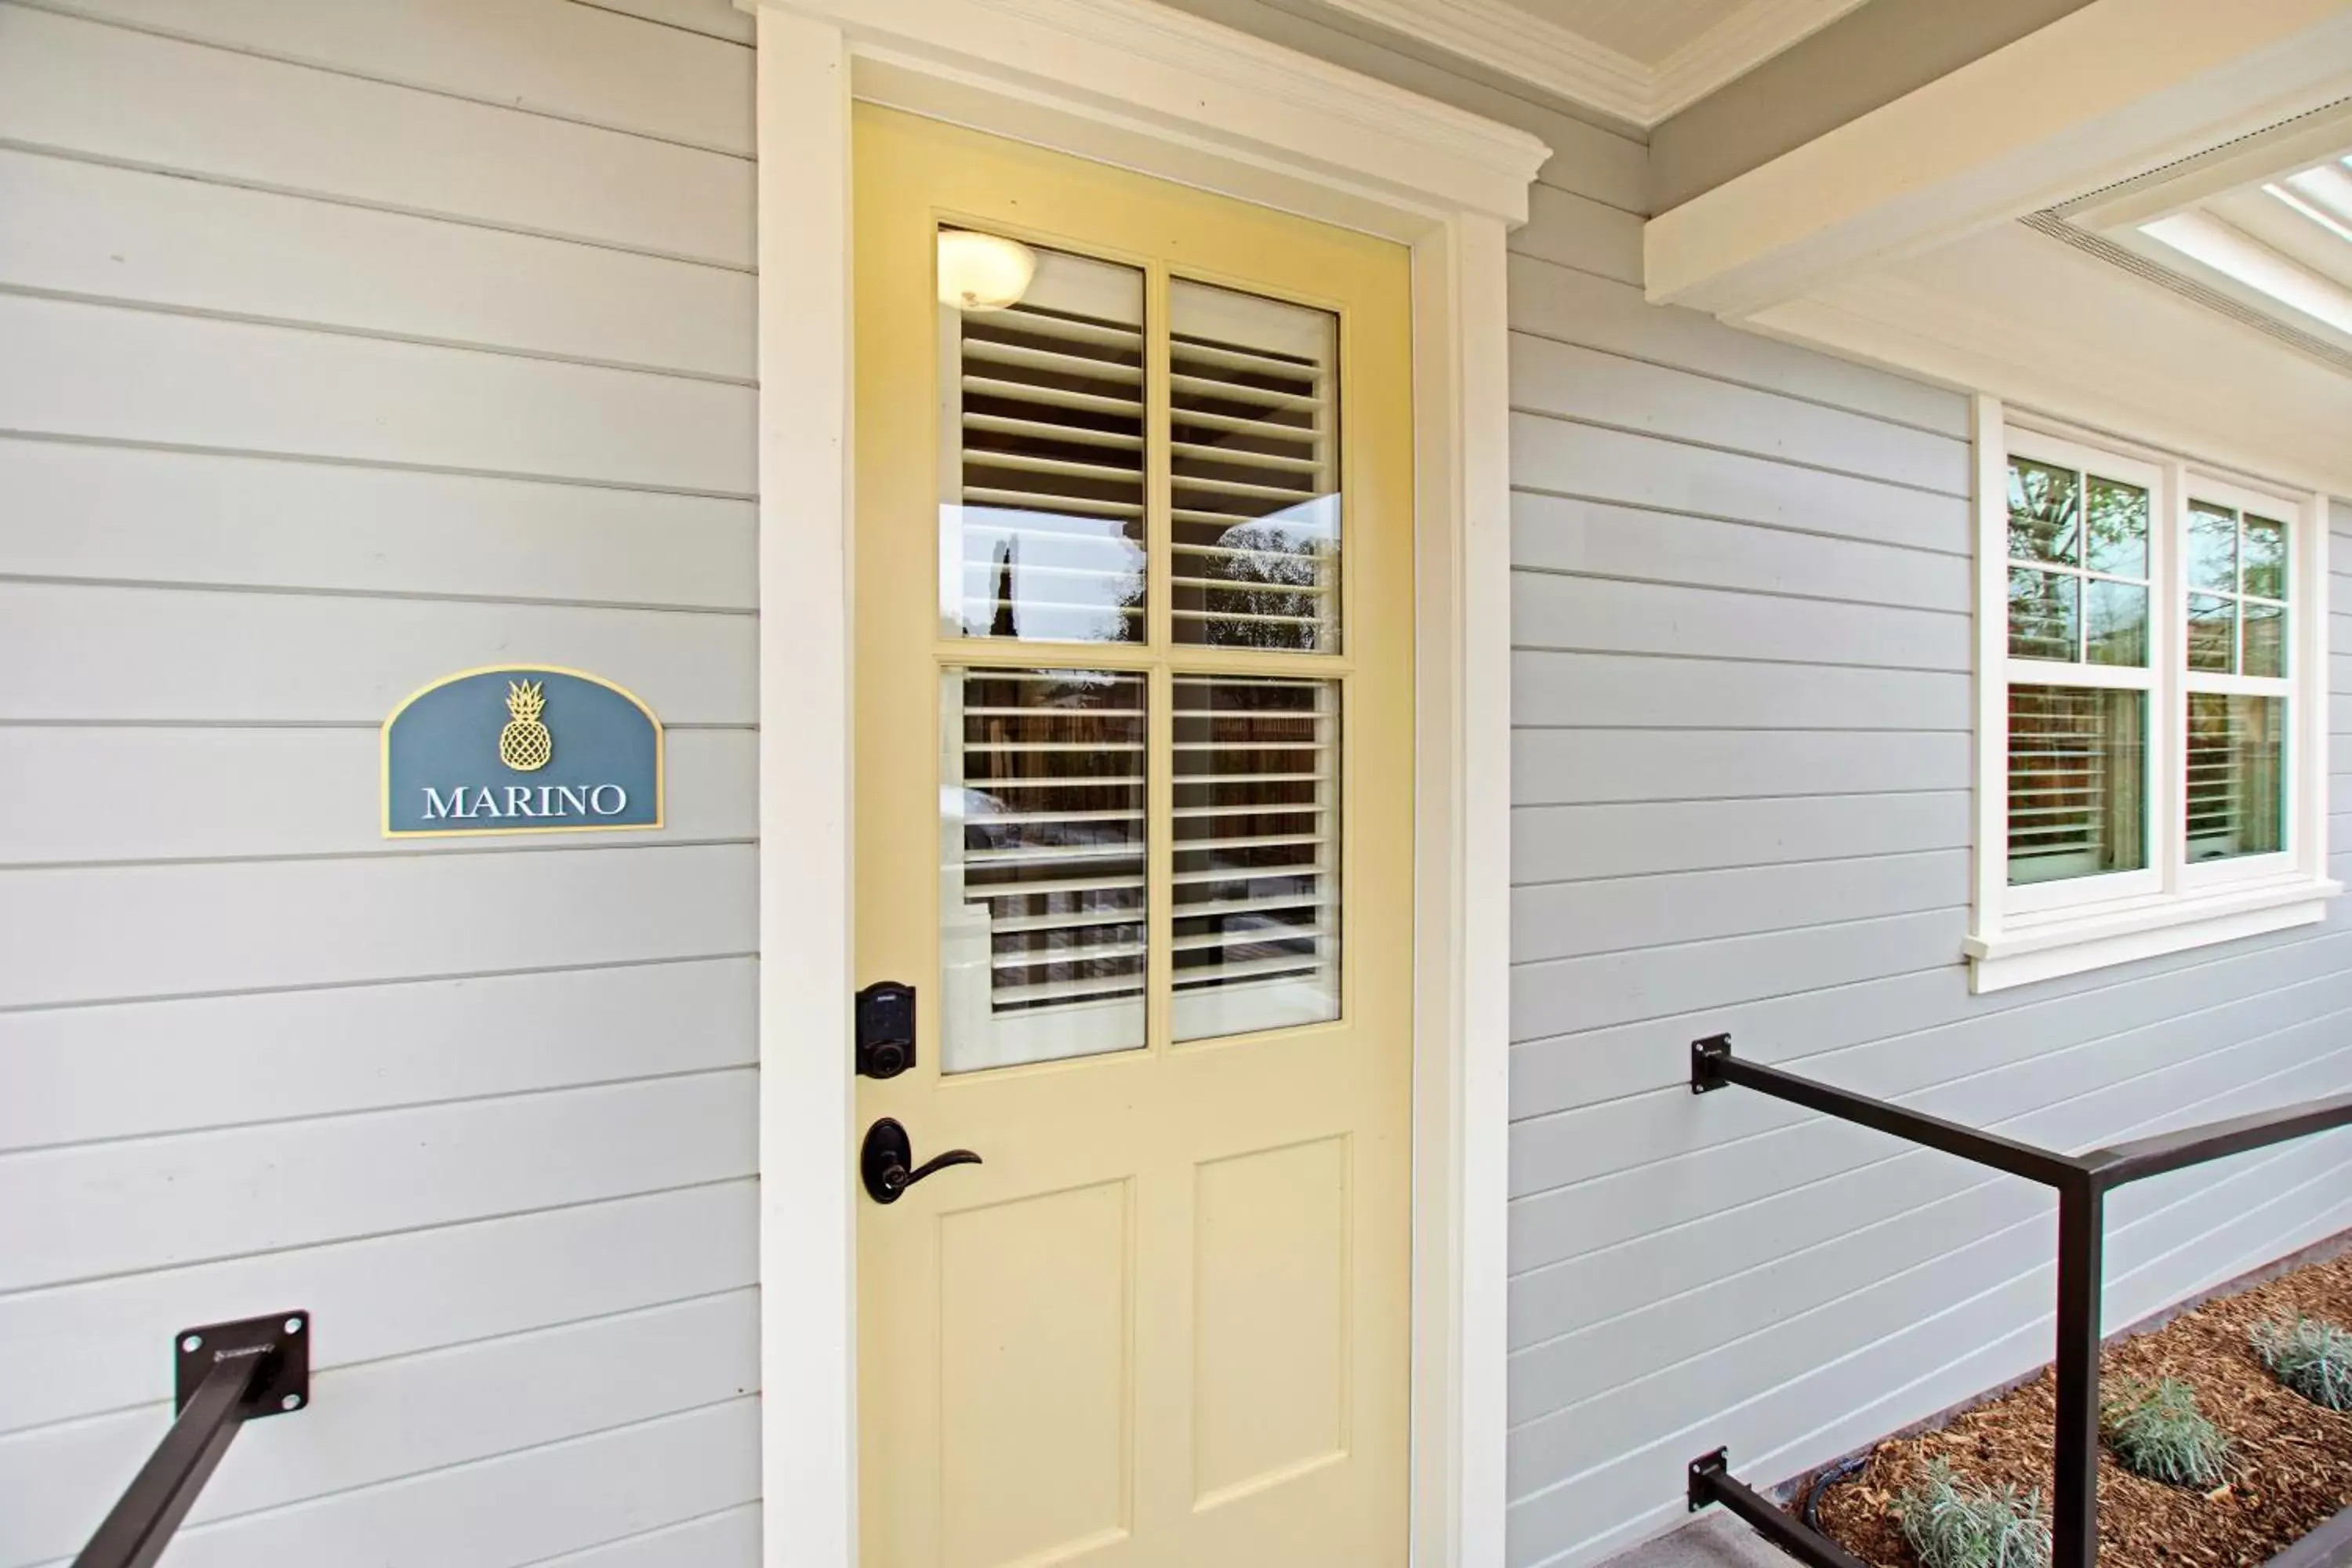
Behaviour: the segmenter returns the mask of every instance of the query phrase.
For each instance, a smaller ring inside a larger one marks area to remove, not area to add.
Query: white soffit
[[[1864,0],[1641,0],[1629,14],[1622,0],[1323,0],[1322,4],[1488,68],[1550,93],[1646,130],[1858,7]],[[1623,48],[1601,40],[1613,33]],[[1636,52],[1635,38],[1649,46]]]

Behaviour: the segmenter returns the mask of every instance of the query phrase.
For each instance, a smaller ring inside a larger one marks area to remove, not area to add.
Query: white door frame
[[[764,1554],[769,1568],[856,1568],[856,1552],[854,1097],[850,1061],[852,861],[851,100],[868,99],[1394,238],[1412,248],[1416,492],[1416,746],[1412,1547],[1416,1568],[1499,1568],[1503,1563],[1509,765],[1509,534],[1505,231],[1526,219],[1527,187],[1549,152],[1529,135],[1144,0],[737,0],[758,14],[761,447],[761,1117]]]

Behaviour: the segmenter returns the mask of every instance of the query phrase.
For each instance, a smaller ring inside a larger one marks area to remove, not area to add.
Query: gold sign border
[[[408,694],[384,719],[379,728],[379,836],[385,840],[656,831],[667,826],[667,736],[665,727],[648,704],[628,689],[588,671],[551,663],[516,663],[467,668],[441,677]],[[583,680],[619,694],[635,707],[652,726],[656,748],[656,815],[653,821],[645,823],[394,831],[391,826],[390,742],[393,727],[406,709],[424,697],[445,687],[479,675],[551,672]]]

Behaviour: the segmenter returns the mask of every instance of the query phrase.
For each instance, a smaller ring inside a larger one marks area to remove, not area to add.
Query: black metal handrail
[[[310,1313],[294,1311],[184,1331],[173,1339],[177,1380],[177,1417],[74,1563],[74,1568],[152,1568],[246,1421],[309,1407]]]
[[[2054,1568],[2092,1568],[2097,1552],[2096,1488],[2100,1432],[2098,1391],[2105,1198],[2109,1191],[2133,1182],[2352,1123],[2352,1094],[2311,1101],[2147,1137],[2080,1154],[2063,1154],[1979,1131],[1734,1056],[1727,1034],[1692,1042],[1690,1088],[1696,1094],[1733,1086],[1747,1088],[2051,1186],[2059,1197],[2059,1243],[2055,1355],[2056,1417],[2053,1525]],[[1718,1448],[1688,1466],[1685,1494],[1692,1510],[1720,1502],[1787,1552],[1819,1568],[1860,1568],[1854,1556],[1730,1475],[1724,1451]]]

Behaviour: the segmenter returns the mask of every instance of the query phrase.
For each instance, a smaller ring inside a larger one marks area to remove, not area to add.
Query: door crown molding
[[[853,54],[884,66],[918,61],[927,75],[964,74],[1000,93],[1025,79],[1039,84],[1039,98],[1066,110],[1076,101],[1097,118],[1164,139],[1176,136],[1216,155],[1251,164],[1295,166],[1302,157],[1366,195],[1433,214],[1471,212],[1517,226],[1527,219],[1527,189],[1551,150],[1527,133],[1237,31],[1145,0],[736,0],[740,8],[794,14],[837,27]]]
[[[1330,6],[1506,74],[1533,87],[1647,130],[1857,7],[1864,0],[1751,0],[1653,66],[1504,0],[1324,0]]]

